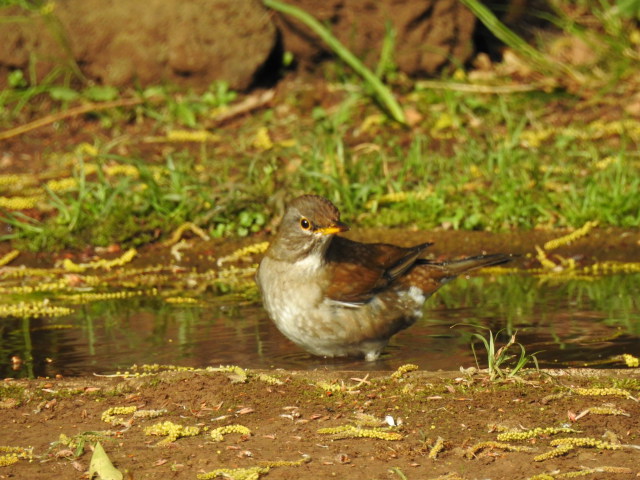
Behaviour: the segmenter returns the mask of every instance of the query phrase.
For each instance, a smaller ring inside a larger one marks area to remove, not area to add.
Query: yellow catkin
[[[569,445],[573,447],[590,447],[602,450],[614,450],[622,448],[620,445],[616,445],[608,442],[589,437],[573,437],[571,438],[561,438],[552,440],[550,443],[551,446],[556,446]]]
[[[142,410],[137,410],[133,415],[134,418],[143,418],[147,419],[156,418],[165,414],[168,412],[166,409],[146,409]]]
[[[163,244],[165,246],[170,246],[175,244],[181,239],[183,234],[188,230],[194,233],[202,239],[208,242],[209,236],[200,227],[195,224],[191,222],[186,222],[179,226],[172,234]]]
[[[303,457],[299,460],[291,461],[282,461],[284,460],[273,461],[261,462],[262,466],[270,468],[277,467],[300,466],[306,463],[310,462],[311,458],[307,455],[303,453]]]
[[[40,292],[50,292],[66,290],[70,287],[67,279],[62,279],[52,282],[40,282],[35,285],[15,285],[10,287],[0,288],[0,293],[19,294],[30,294]]]
[[[351,425],[342,425],[344,426],[322,428],[317,430],[317,433],[333,435],[333,439],[358,438],[371,438],[392,441],[402,440],[402,435],[396,432],[390,432],[382,429],[368,428],[370,429],[361,428]]]
[[[0,267],[6,265],[12,261],[17,257],[19,256],[20,252],[20,251],[15,249],[0,257]]]
[[[470,447],[464,455],[468,458],[474,458],[478,452],[487,449],[495,449],[514,452],[522,452],[531,451],[531,448],[527,447],[517,446],[499,442],[491,441],[487,441],[485,442],[481,442]]]
[[[572,445],[568,444],[564,444],[559,446],[554,449],[534,457],[533,460],[537,462],[543,461],[563,455],[574,449]]]
[[[482,275],[492,276],[499,275],[507,275],[519,273],[523,272],[520,268],[512,268],[500,266],[493,266],[489,267],[484,267],[477,271],[477,274]]]
[[[10,454],[6,454],[0,455],[0,467],[8,466],[13,464],[19,461],[19,459],[18,455],[13,453],[8,453]]]
[[[7,210],[25,210],[35,208],[38,203],[44,200],[44,195],[35,195],[33,196],[28,196],[0,197],[0,208],[3,208]]]
[[[200,428],[193,426],[183,426],[170,421],[166,421],[149,426],[144,429],[144,435],[151,435],[164,436],[168,437],[158,443],[159,446],[166,445],[173,442],[179,438],[198,435],[200,432]]]
[[[257,480],[263,474],[267,474],[271,469],[267,467],[252,467],[248,468],[240,468],[232,469],[224,468],[213,470],[213,471],[201,474],[197,474],[197,480],[211,480],[222,477],[233,480]]]
[[[37,183],[37,177],[33,175],[29,174],[0,174],[0,188],[4,189],[12,187],[18,187],[23,188],[27,186],[33,185]]]
[[[269,134],[268,127],[259,127],[256,132],[253,142],[253,146],[260,151],[264,151],[272,149],[274,145],[272,140]]]
[[[285,383],[284,382],[277,378],[268,374],[260,373],[255,376],[255,378],[266,383],[270,385],[282,385]]]
[[[315,385],[326,392],[331,392],[333,393],[342,391],[346,388],[342,385],[335,383],[330,383],[323,381],[318,381]]]
[[[627,398],[631,397],[630,392],[626,390],[618,388],[575,388],[571,390],[573,393],[584,396],[619,396]]]
[[[369,201],[365,204],[365,208],[371,208],[381,204],[385,204],[403,202],[409,200],[423,200],[433,194],[433,189],[427,189],[411,192],[403,192],[405,191],[388,193]]]
[[[558,265],[557,265],[552,261],[547,258],[545,251],[538,246],[535,247],[537,252],[536,258],[540,263],[545,270],[554,270],[556,269]]]
[[[99,269],[109,270],[114,267],[120,267],[132,261],[137,254],[137,249],[132,248],[119,257],[111,260],[100,259],[96,261],[83,264],[77,264],[69,259],[65,259],[62,263],[62,268],[68,272],[77,273],[81,273],[88,269]]]
[[[215,141],[219,140],[219,137],[205,130],[198,130],[194,131],[177,129],[167,132],[166,136],[166,140],[170,142],[191,142],[202,143]]]
[[[604,170],[618,161],[618,157],[608,156],[600,160],[595,163],[596,168],[600,170]]]
[[[33,448],[31,447],[27,448],[23,447],[7,446],[0,446],[0,467],[7,466],[11,465],[17,462],[21,459],[25,459],[31,461],[33,458]]]
[[[420,369],[417,365],[413,364],[406,364],[401,366],[393,373],[389,376],[393,379],[399,379],[403,377],[406,373]]]
[[[624,410],[615,408],[607,407],[591,407],[588,409],[590,414],[601,415],[627,416],[630,416],[630,414]]]
[[[220,477],[228,478],[234,480],[257,480],[261,475],[266,474],[273,468],[282,467],[297,467],[309,462],[311,458],[305,454],[302,459],[297,461],[280,461],[262,462],[262,465],[248,468],[226,469],[228,468],[217,469],[213,471],[196,475],[198,480],[211,480]]]
[[[603,472],[607,473],[630,474],[634,472],[631,468],[623,467],[605,466],[601,466],[603,467],[597,467],[592,469],[590,469],[599,473]]]
[[[135,178],[139,177],[140,173],[137,167],[133,165],[128,165],[117,164],[113,165],[105,166],[103,168],[105,175],[111,177],[120,175]]]
[[[217,274],[216,283],[225,285],[231,290],[235,291],[246,292],[251,288],[255,287],[255,283],[254,278],[257,266],[255,265],[248,268],[240,268],[233,266],[220,270]]]
[[[510,431],[501,433],[496,437],[500,441],[521,441],[536,437],[555,435],[561,433],[576,433],[576,430],[564,427],[553,427],[541,428],[536,428],[524,431]]]
[[[70,308],[51,305],[47,299],[41,302],[21,302],[10,304],[0,304],[0,317],[8,317],[10,316],[22,318],[31,318],[54,317],[68,315],[74,311]]]
[[[444,449],[444,440],[442,437],[438,437],[438,438],[435,443],[431,448],[428,455],[428,458],[435,460],[436,459],[438,454]]]
[[[594,138],[603,138],[624,135],[632,139],[640,139],[640,124],[635,119],[624,119],[611,122],[606,122],[601,120],[597,120],[589,124],[583,128],[568,127],[559,129],[555,128],[550,128],[531,131],[525,131],[520,135],[521,143],[525,146],[536,148],[544,141],[555,136],[561,136],[570,138],[588,140],[593,141]]]
[[[549,251],[557,248],[561,246],[568,245],[576,240],[585,236],[595,227],[598,225],[598,221],[587,221],[583,226],[567,235],[551,240],[547,242],[543,245],[544,250]]]
[[[251,255],[264,253],[267,249],[269,245],[269,242],[260,242],[239,249],[226,256],[222,257],[217,260],[217,265],[220,266],[225,263],[238,261],[243,258]]]
[[[189,304],[196,305],[200,303],[197,299],[190,297],[168,297],[164,298],[165,303],[176,304]]]
[[[583,267],[582,271],[586,274],[591,275],[603,275],[625,273],[640,273],[640,262],[628,262],[607,261],[603,262],[598,262],[592,265]]]
[[[116,415],[131,415],[137,411],[137,406],[115,406],[117,407],[112,407],[104,411],[101,416],[102,421],[113,425],[117,425],[122,423],[121,419],[116,418]]]
[[[640,359],[630,354],[623,354],[622,357],[628,367],[632,368],[636,368],[640,366]]]
[[[242,435],[251,435],[250,429],[242,425],[237,424],[219,427],[211,431],[210,435],[213,440],[219,442],[224,441],[224,435],[231,433],[238,433]]]
[[[96,157],[99,153],[98,149],[93,145],[86,142],[81,142],[74,150],[75,155],[84,155],[92,157]],[[89,164],[85,164],[85,168],[89,166]]]
[[[157,289],[153,288],[153,289],[133,291],[126,291],[126,290],[111,292],[89,292],[65,295],[60,295],[60,298],[70,303],[77,304],[82,304],[108,300],[126,299],[141,296],[156,296],[158,293]]]
[[[78,185],[78,179],[70,177],[72,178],[53,179],[48,181],[46,185],[48,189],[54,192],[60,192],[72,190],[76,189]]]

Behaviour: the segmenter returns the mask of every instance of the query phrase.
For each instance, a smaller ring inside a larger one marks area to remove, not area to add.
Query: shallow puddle
[[[460,278],[443,287],[425,304],[423,320],[395,336],[379,361],[369,363],[356,359],[324,359],[309,355],[283,337],[269,321],[256,296],[253,274],[260,258],[259,239],[249,239],[240,245],[229,242],[181,242],[179,251],[172,246],[108,255],[78,255],[72,263],[67,255],[31,258],[21,254],[0,270],[0,377],[69,376],[116,373],[137,364],[167,364],[194,367],[236,364],[248,368],[375,370],[395,369],[402,364],[414,363],[427,370],[456,370],[476,366],[472,342],[481,368],[487,365],[486,347],[475,335],[499,334],[496,349],[505,344],[514,332],[528,354],[535,353],[540,367],[584,366],[599,367],[625,367],[624,354],[640,357],[640,232],[595,229],[585,238],[576,238],[575,231],[569,244],[558,246],[546,242],[557,239],[558,233],[537,231],[508,233],[375,231],[363,232],[357,240],[380,241],[409,245],[428,240],[436,243],[429,251],[435,259],[455,258],[487,251],[516,253],[521,256],[504,270],[485,270],[473,277]],[[51,308],[70,307],[69,313],[47,317],[40,311],[20,317],[12,308],[22,305]],[[511,352],[519,356],[517,345]]]
[[[215,296],[204,296],[197,305],[172,305],[155,298],[100,301],[78,307],[72,315],[46,319],[3,319],[2,330],[0,377],[107,374],[126,369],[134,364],[155,363],[198,367],[237,364],[247,368],[326,369],[368,370],[393,369],[405,363],[414,363],[427,370],[455,370],[476,365],[470,344],[473,340],[481,367],[486,364],[486,352],[483,345],[471,336],[474,332],[487,336],[502,330],[498,346],[506,343],[509,333],[517,332],[517,339],[529,353],[535,353],[541,367],[577,366],[625,366],[620,354],[640,355],[640,300],[637,295],[640,274],[616,275],[551,283],[523,272],[508,276],[464,278],[446,286],[427,303],[423,320],[394,337],[382,358],[372,363],[351,359],[326,359],[310,356],[283,337],[270,322],[259,304],[243,305],[240,300],[223,304]]]

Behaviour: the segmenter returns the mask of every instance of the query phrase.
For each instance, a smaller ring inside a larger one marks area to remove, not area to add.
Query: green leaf
[[[100,480],[123,480],[123,474],[114,467],[99,441],[97,442],[91,459],[89,470],[89,480],[93,479],[94,475],[97,474]]]
[[[60,101],[67,102],[75,100],[80,96],[79,92],[70,88],[62,86],[52,86],[49,90],[49,96],[54,100]]]
[[[105,101],[110,101],[115,99],[119,96],[119,92],[115,87],[107,86],[93,86],[88,88],[83,91],[83,95],[89,100],[98,102]]]
[[[194,127],[197,125],[197,121],[196,116],[191,106],[184,103],[178,103],[175,108],[175,113],[178,121],[182,124],[189,127]]]
[[[24,77],[24,73],[20,70],[12,70],[8,75],[7,79],[8,83],[11,88],[21,88],[27,86],[27,82]]]
[[[142,94],[143,98],[148,99],[157,96],[161,96],[165,94],[166,93],[164,88],[159,86],[152,86],[147,88],[142,92]]]
[[[294,54],[290,51],[285,51],[283,55],[282,63],[284,67],[291,67],[295,60],[295,58]]]

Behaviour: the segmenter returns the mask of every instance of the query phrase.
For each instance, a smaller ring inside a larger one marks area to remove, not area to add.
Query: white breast
[[[310,314],[317,311],[322,300],[322,291],[318,282],[311,282],[310,279],[315,277],[322,264],[320,255],[310,255],[292,264],[265,257],[261,266],[280,273],[278,282],[265,282],[264,268],[259,269],[258,279],[262,292],[264,305],[271,318],[282,333],[297,343],[304,343],[305,339],[306,323],[311,321]]]

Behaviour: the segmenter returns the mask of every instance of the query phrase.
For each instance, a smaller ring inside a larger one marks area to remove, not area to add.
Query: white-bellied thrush
[[[335,235],[349,229],[341,220],[339,210],[327,199],[317,195],[304,195],[293,200],[287,208],[277,233],[260,264],[256,278],[260,288],[265,309],[280,331],[292,341],[312,354],[329,357],[342,356],[364,356],[368,361],[377,359],[393,335],[411,325],[422,316],[423,303],[441,286],[459,275],[478,268],[507,262],[513,257],[505,254],[482,255],[444,262],[436,262],[421,258],[430,242],[407,248],[381,243],[361,243]]]

